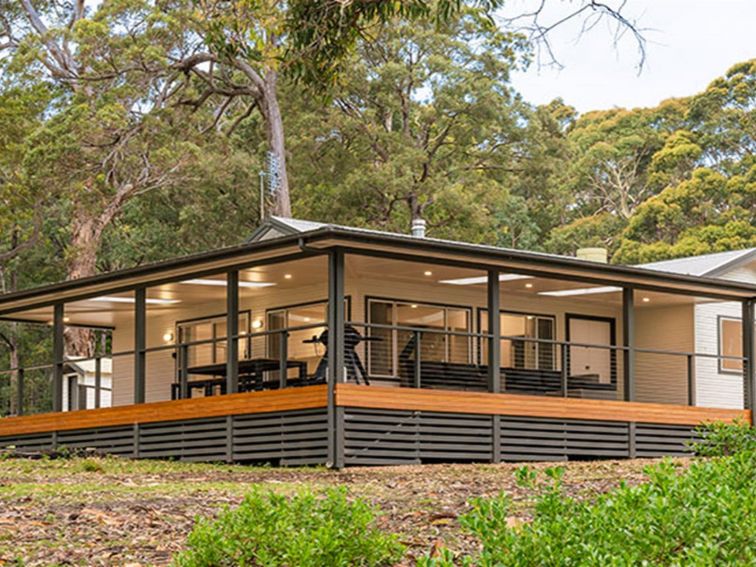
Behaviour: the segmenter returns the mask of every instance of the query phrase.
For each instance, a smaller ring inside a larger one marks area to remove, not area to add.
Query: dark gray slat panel
[[[663,451],[668,450],[677,452],[692,453],[693,451],[687,448],[684,444],[678,443],[646,443],[637,445],[637,450],[642,451],[656,450]]]
[[[613,449],[569,449],[567,453],[568,458],[576,456],[605,457],[610,457],[623,458],[627,457],[629,452],[627,449],[623,450],[619,449],[611,450]]]
[[[374,458],[389,459],[411,461],[420,459],[420,456],[418,452],[403,450],[393,450],[389,448],[383,449],[375,448],[368,451],[353,451],[345,452],[345,459],[366,458]]]
[[[98,434],[94,433],[88,437],[78,436],[74,439],[62,439],[58,436],[58,445],[65,445],[70,447],[96,443],[103,445],[128,445],[134,442],[134,435],[121,435],[117,437],[113,436],[105,437],[100,437]]]
[[[281,422],[281,420],[285,420],[289,423],[293,424],[298,423],[312,423],[319,420],[327,420],[327,415],[325,411],[320,411],[316,412],[303,414],[298,412],[289,415],[285,412],[271,412],[259,414],[246,414],[233,416],[234,425],[240,427],[259,424],[266,425],[273,425]]]
[[[392,421],[387,421],[383,422],[358,423],[350,422],[345,422],[344,427],[346,431],[374,431],[378,432],[395,431],[416,431],[418,428],[415,423],[399,423]]]
[[[289,459],[298,457],[307,458],[318,456],[323,454],[327,447],[317,449],[317,451],[313,449],[307,450],[288,450],[261,452],[239,451],[234,451],[232,456],[234,460],[256,460],[260,461],[284,459]]]
[[[564,462],[568,460],[566,456],[562,455],[549,455],[518,453],[502,453],[502,460],[509,462],[521,462],[525,461],[536,462]]]
[[[282,438],[286,436],[315,437],[327,434],[327,427],[315,429],[298,429],[290,430],[283,426],[282,427],[271,429],[267,428],[257,431],[245,431],[244,433],[232,432],[233,438],[240,441],[252,441],[264,437],[275,437]]]
[[[409,450],[416,450],[425,451],[427,450],[440,451],[448,450],[453,452],[466,450],[478,452],[490,452],[491,448],[491,443],[474,445],[459,443],[442,443],[427,441],[418,444],[395,441],[388,439],[374,444],[368,444],[351,442],[347,444],[347,448],[355,450],[365,450],[391,448],[399,448]]]
[[[658,442],[677,443],[693,442],[697,439],[687,436],[660,436],[656,435],[652,436],[648,435],[638,436],[637,435],[636,440],[639,443],[654,443]]]
[[[565,440],[565,432],[562,430],[547,431],[539,430],[533,430],[521,429],[513,430],[506,428],[500,428],[502,437],[515,438],[520,437],[526,439],[554,439]]]
[[[276,425],[268,425],[257,427],[232,427],[233,436],[242,437],[273,434],[280,433],[285,431],[306,433],[311,432],[317,432],[327,430],[327,423],[322,423],[318,423],[309,425],[289,425],[284,423],[280,423]]]
[[[505,438],[503,441],[504,446],[515,447],[513,448],[534,447],[540,447],[555,451],[557,450],[564,451],[566,445],[564,440],[559,440],[553,439],[545,440],[521,437],[523,438]]]
[[[285,431],[290,431],[298,433],[306,433],[310,432],[321,431],[328,428],[328,423],[324,421],[323,422],[313,423],[308,425],[298,424],[289,425],[285,423],[280,423],[273,425],[266,425],[258,427],[232,427],[231,430],[237,436],[242,437],[258,435],[272,435],[278,432]]]
[[[322,442],[318,440],[311,440],[293,441],[284,443],[276,441],[271,441],[263,443],[249,444],[234,444],[234,450],[238,449],[247,451],[258,450],[262,451],[266,450],[279,448],[284,451],[294,450],[298,450],[303,448],[310,449],[314,447],[327,446],[327,439],[323,439]]]
[[[654,429],[666,431],[691,431],[695,429],[695,426],[687,425],[661,424],[642,422],[637,423],[637,428],[642,429]]]
[[[421,459],[447,460],[458,459],[463,461],[486,462],[490,460],[491,456],[490,452],[486,453],[447,452],[420,451],[420,455]]]
[[[350,458],[345,458],[345,463],[349,465],[360,466],[387,466],[396,465],[419,464],[422,462],[418,459],[388,459],[374,458],[362,458],[358,459]]]
[[[575,435],[584,434],[620,435],[628,435],[629,428],[627,424],[622,424],[618,426],[609,426],[600,424],[591,426],[587,425],[575,425],[569,422],[565,423],[565,430]]]
[[[33,438],[11,438],[6,440],[0,441],[0,445],[7,447],[9,446],[22,447],[38,446],[41,447],[51,446],[53,442],[52,434]]]
[[[587,441],[587,442],[600,440],[617,443],[622,443],[626,445],[630,442],[630,436],[626,434],[611,435],[604,433],[596,433],[592,434],[588,433],[581,433],[575,434],[568,431],[565,438],[569,441]]]
[[[388,409],[372,408],[364,408],[345,406],[345,412],[352,414],[375,415],[393,416],[400,415],[408,416],[419,412],[411,410]]]
[[[672,437],[679,436],[687,436],[689,437],[698,436],[693,430],[687,429],[681,429],[669,430],[653,428],[648,428],[637,426],[636,428],[637,434],[641,435],[662,436],[668,436]]]
[[[602,438],[596,438],[592,440],[581,440],[567,439],[565,447],[570,448],[589,448],[593,447],[600,448],[619,448],[628,449],[628,444],[627,440],[623,442],[619,442]]]
[[[539,444],[512,444],[508,442],[502,449],[503,453],[512,452],[516,452],[538,454],[543,454],[566,455],[567,451],[563,445],[559,446],[554,446]]]
[[[689,442],[693,440],[688,437],[672,437],[650,436],[644,436],[642,437],[636,437],[636,442],[640,444],[655,443],[666,443],[677,444]]]
[[[147,437],[164,435],[179,432],[187,434],[197,434],[210,433],[226,429],[225,421],[216,423],[199,425],[191,424],[184,425],[178,424],[169,427],[149,428],[144,426],[140,426],[140,435]]]
[[[385,414],[358,414],[356,415],[345,411],[345,422],[352,423],[376,423],[395,422],[399,423],[412,422],[419,420],[419,415],[407,414],[406,415],[400,414],[389,415]]]
[[[395,423],[388,423],[384,425],[378,424],[372,424],[368,427],[359,427],[354,424],[345,424],[345,431],[350,432],[356,432],[361,431],[365,432],[394,433],[404,432],[405,433],[415,433],[419,435],[452,435],[467,439],[474,439],[484,435],[492,435],[490,424],[488,428],[467,429],[457,426],[431,427],[424,427],[411,424],[407,424],[399,425]]]
[[[462,415],[460,417],[452,416],[446,416],[442,417],[438,416],[429,416],[422,414],[418,417],[422,426],[439,426],[444,427],[461,426],[467,428],[484,428],[487,424],[490,428],[490,416],[484,416],[481,418],[469,419]]]
[[[213,447],[219,450],[224,450],[226,437],[202,440],[200,439],[190,441],[186,441],[174,439],[165,439],[160,442],[155,442],[145,443],[140,440],[139,447],[140,451],[167,449],[175,448],[177,450],[190,450],[194,448]]]
[[[217,447],[213,448],[209,448],[206,450],[194,450],[188,451],[176,449],[175,450],[143,451],[140,448],[138,458],[157,458],[161,459],[180,458],[193,456],[198,457],[213,457],[221,460],[225,460],[226,451]]]
[[[125,429],[121,428],[117,429],[98,429],[94,428],[89,430],[78,430],[70,432],[59,432],[58,437],[59,443],[63,440],[76,441],[80,439],[87,439],[95,436],[102,440],[111,439],[124,438],[133,436],[133,428],[129,428]]]
[[[356,457],[373,458],[385,458],[405,460],[414,460],[419,457],[419,453],[411,451],[385,449],[381,447],[376,447],[369,450],[357,451],[352,451],[345,453],[345,457],[358,458]]]
[[[420,438],[418,435],[411,432],[394,432],[389,436],[384,436],[376,432],[362,432],[348,431],[347,433],[350,440],[361,443],[385,439],[390,439],[396,442],[401,441],[408,443],[420,442]]]
[[[139,444],[144,446],[157,445],[168,443],[178,444],[192,446],[199,444],[216,443],[225,442],[226,437],[225,433],[216,431],[211,434],[207,433],[203,434],[185,434],[181,433],[171,434],[165,434],[158,436],[153,436],[149,438],[145,438],[140,435]]]
[[[282,445],[294,444],[303,442],[318,443],[327,443],[327,437],[324,431],[324,435],[317,435],[305,434],[285,436],[281,435],[270,435],[246,438],[233,438],[234,445],[239,446],[251,446],[265,444],[271,444],[276,443]]]
[[[159,436],[166,434],[173,434],[177,433],[190,434],[198,434],[209,433],[226,430],[226,421],[212,424],[204,424],[201,426],[197,426],[193,424],[187,425],[176,424],[170,427],[150,428],[140,427],[140,434],[146,437]]]

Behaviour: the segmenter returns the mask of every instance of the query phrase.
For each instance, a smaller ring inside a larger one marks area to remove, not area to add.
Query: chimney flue
[[[413,237],[424,238],[426,231],[426,221],[422,219],[413,219],[411,225],[411,234]]]
[[[575,256],[579,259],[607,264],[608,262],[608,254],[607,249],[596,247],[579,248]]]

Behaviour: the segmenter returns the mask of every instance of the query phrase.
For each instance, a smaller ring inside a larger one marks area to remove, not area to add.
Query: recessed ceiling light
[[[646,303],[650,302],[650,298],[648,297],[644,297],[643,296],[642,301]]]
[[[601,294],[621,291],[621,287],[609,286],[603,286],[599,287],[570,289],[538,292],[539,295],[562,297],[582,295]]]
[[[135,303],[135,299],[129,297],[107,296],[92,298],[92,301],[118,303]],[[167,305],[179,303],[181,300],[170,299],[148,298],[144,301],[148,304]]]
[[[419,307],[418,306],[417,304],[411,304],[411,308],[415,309]]]
[[[288,280],[293,278],[292,274],[287,274],[289,273],[285,274],[284,273],[284,278]]]
[[[224,287],[228,285],[225,280],[211,279],[203,279],[193,279],[182,281],[181,284],[214,286],[220,286]],[[260,288],[274,286],[276,283],[264,282],[259,282],[239,281],[239,287],[244,288]]]
[[[526,288],[530,289],[533,288],[533,283],[526,283],[525,285],[525,289]]]
[[[433,274],[433,272],[429,270],[426,270],[424,273],[425,276],[432,276]]]

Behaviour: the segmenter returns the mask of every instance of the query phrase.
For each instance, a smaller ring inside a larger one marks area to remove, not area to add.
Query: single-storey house
[[[0,369],[4,376],[46,374],[53,394],[49,411],[29,415],[21,399],[19,415],[0,418],[0,445],[37,449],[59,446],[84,447],[137,458],[174,458],[205,461],[266,462],[283,465],[324,464],[338,468],[351,465],[457,461],[552,460],[684,454],[698,424],[714,420],[751,420],[754,403],[754,312],[756,281],[740,275],[753,275],[753,250],[640,266],[618,266],[584,259],[428,238],[419,225],[408,235],[272,217],[242,245],[0,296],[0,318],[30,325],[50,325],[52,356],[48,363],[20,369]],[[90,364],[101,387],[105,359],[109,365],[110,405],[67,411],[65,378],[72,365]],[[68,327],[108,332],[108,351],[88,360],[72,360],[64,339]]]

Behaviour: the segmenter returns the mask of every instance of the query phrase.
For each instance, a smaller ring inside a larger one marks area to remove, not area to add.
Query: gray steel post
[[[329,428],[328,461],[331,467],[339,469],[344,467],[344,412],[337,409],[335,396],[336,392],[336,384],[342,382],[344,377],[344,255],[342,250],[336,248],[329,253],[328,260],[328,347],[328,420]]]
[[[634,300],[634,289],[624,286],[622,296],[622,317],[623,339],[623,360],[624,396],[625,401],[634,401],[635,397],[635,341]]]
[[[744,390],[744,407],[756,412],[756,353],[754,324],[755,306],[756,305],[754,299],[742,302],[742,338]]]
[[[146,355],[145,351],[146,347],[146,288],[140,287],[135,290],[134,328],[134,404],[140,404],[145,402],[146,378]]]
[[[227,296],[227,313],[226,336],[227,350],[226,373],[226,392],[230,394],[239,392],[238,378],[239,366],[239,350],[238,346],[239,324],[239,274],[238,270],[230,270],[227,274],[227,284],[226,288]]]
[[[53,330],[53,357],[54,361],[53,378],[53,412],[61,412],[63,408],[63,385],[64,363],[64,306],[61,302],[54,305]]]

